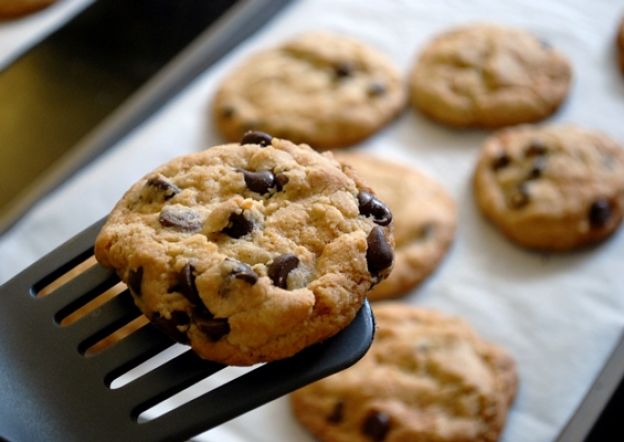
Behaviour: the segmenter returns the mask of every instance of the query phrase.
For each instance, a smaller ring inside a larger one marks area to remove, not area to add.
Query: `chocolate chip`
[[[139,267],[135,270],[129,270],[128,274],[128,278],[127,285],[134,294],[139,297],[142,295],[141,289],[143,274],[143,267]]]
[[[199,215],[190,209],[177,206],[164,206],[159,216],[159,221],[162,226],[172,228],[179,231],[186,232],[196,232],[200,230],[202,226],[202,223]]]
[[[530,203],[530,197],[526,183],[521,183],[513,193],[509,197],[508,203],[511,208],[518,209],[524,207]]]
[[[268,268],[268,275],[276,286],[282,288],[287,289],[287,278],[290,272],[299,265],[299,258],[293,254],[288,253],[279,256],[275,258]]]
[[[232,213],[229,218],[229,225],[221,231],[233,238],[239,238],[249,233],[253,230],[253,223],[246,218],[243,213]]]
[[[349,62],[341,62],[334,65],[334,71],[336,78],[340,79],[344,78],[349,77],[353,74],[354,68],[353,64]]]
[[[282,173],[278,173],[275,177],[275,179],[276,187],[278,191],[282,191],[283,187],[289,182],[289,177]]]
[[[527,180],[531,180],[536,179],[541,177],[547,165],[547,160],[545,156],[537,156],[534,160],[531,168],[527,176]]]
[[[376,81],[369,84],[367,91],[368,96],[372,97],[376,97],[384,95],[386,92],[386,88],[384,84],[378,81]]]
[[[380,442],[384,440],[390,428],[390,417],[386,414],[382,412],[373,410],[367,415],[362,424],[361,429],[362,433],[374,442]]]
[[[601,228],[605,226],[611,218],[612,214],[612,209],[611,204],[608,200],[604,199],[598,199],[591,204],[588,215],[591,227],[594,228]]]
[[[255,192],[262,194],[268,193],[269,189],[276,186],[276,178],[274,174],[270,171],[259,171],[255,172],[244,170],[240,170],[243,174],[246,185],[248,189]]]
[[[378,199],[374,196],[367,192],[361,191],[357,195],[360,214],[367,216],[372,216],[375,223],[384,226],[388,225],[392,220],[392,214],[388,208]]]
[[[230,327],[227,318],[217,318],[200,315],[195,315],[193,318],[196,325],[200,331],[208,337],[211,341],[215,342],[217,341],[230,332]]]
[[[178,312],[172,312],[172,316],[170,320],[162,317],[157,311],[149,316],[150,321],[159,329],[176,341],[184,344],[188,344],[189,340],[185,332],[183,332],[178,329],[178,325],[187,325],[185,324],[179,324],[178,322],[180,318],[173,314]]]
[[[386,239],[382,228],[378,226],[375,226],[368,235],[367,240],[368,247],[366,257],[369,272],[372,276],[377,277],[386,269],[392,265],[393,259],[393,251],[391,246]]]
[[[163,198],[166,200],[170,199],[181,191],[177,186],[160,176],[154,176],[156,177],[149,178],[146,184],[151,187],[152,187],[163,193]]]
[[[263,147],[270,145],[272,141],[272,136],[264,132],[258,131],[247,131],[244,135],[240,143],[241,145],[248,144],[255,144],[259,145]]]
[[[533,140],[525,150],[525,157],[529,157],[540,156],[546,155],[548,150],[545,144],[538,140]]]
[[[172,311],[171,314],[171,322],[177,326],[181,326],[188,325],[190,322],[190,318],[187,312],[183,311]]]
[[[340,400],[336,402],[332,411],[326,418],[327,422],[334,424],[338,424],[343,421],[344,415],[344,401]]]
[[[505,152],[500,152],[493,160],[491,164],[491,166],[492,170],[497,171],[506,167],[511,163],[511,157]]]
[[[226,119],[230,119],[231,118],[235,115],[235,111],[234,107],[228,106],[224,106],[221,111],[221,116]]]
[[[190,302],[196,306],[203,306],[202,302],[197,289],[195,281],[195,268],[189,263],[187,263],[178,275],[178,285],[174,289],[187,298]]]
[[[233,265],[231,272],[231,276],[235,278],[246,282],[251,285],[253,285],[258,281],[258,276],[248,264],[236,261]]]

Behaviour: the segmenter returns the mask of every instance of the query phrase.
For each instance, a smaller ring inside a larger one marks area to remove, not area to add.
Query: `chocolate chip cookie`
[[[133,185],[112,211],[96,240],[95,255],[101,264],[114,268],[130,289],[138,306],[150,320],[180,342],[187,343],[202,357],[232,365],[246,365],[288,357],[307,346],[330,337],[349,324],[357,312],[370,288],[388,275],[393,262],[392,214],[380,201],[372,208],[360,203],[364,195],[374,197],[372,191],[330,155],[259,132],[245,134],[240,144],[223,145],[175,159],[152,172]]]
[[[262,130],[299,143],[307,143],[318,149],[335,148],[353,144],[362,140],[377,131],[397,115],[404,105],[406,96],[400,73],[387,58],[375,50],[347,36],[326,32],[310,32],[298,36],[276,48],[265,50],[254,55],[233,71],[228,74],[220,86],[213,102],[213,115],[216,126],[228,141],[238,140],[245,131],[252,129]]]
[[[515,395],[517,384],[515,364],[510,356],[502,349],[481,339],[469,325],[460,319],[399,303],[377,303],[373,308],[378,328],[377,334],[369,352],[353,367],[296,391],[291,396],[292,407],[298,420],[322,442],[434,441],[439,442],[480,441],[496,441],[502,430],[509,407]]]
[[[624,150],[604,134],[570,125],[552,125],[540,127],[526,125],[500,131],[487,140],[480,155],[474,177],[474,187],[476,200],[483,213],[512,240],[526,247],[543,250],[562,251],[577,248],[603,240],[614,232],[621,223],[624,204]]]
[[[523,30],[491,24],[474,24],[449,31],[437,36],[424,48],[411,73],[411,98],[414,106],[431,118],[451,126],[492,128],[541,120],[553,113],[567,96],[571,81],[571,67],[566,58],[551,46]]]
[[[374,189],[377,194],[388,206],[392,212],[394,221],[394,233],[396,244],[394,268],[390,276],[374,288],[368,295],[370,301],[400,296],[411,290],[432,273],[445,255],[454,237],[456,222],[456,210],[454,202],[446,190],[438,182],[415,169],[363,153],[341,152],[335,154],[336,158],[343,163],[353,167],[355,173]]]
[[[44,8],[55,2],[55,0],[2,0],[0,3],[0,19],[5,19],[19,17]]]
[[[620,67],[623,73],[624,71],[624,19],[623,19],[620,25],[618,34],[617,35],[616,42],[619,60]]]

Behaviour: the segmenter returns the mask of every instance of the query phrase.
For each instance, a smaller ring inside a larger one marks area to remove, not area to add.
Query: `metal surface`
[[[264,24],[287,4],[290,0],[210,0],[99,0],[20,58],[0,74],[0,233],[6,230],[40,198],[101,152],[111,146],[150,115],[200,73],[219,59]]]
[[[366,303],[351,324],[339,334],[321,344],[310,347],[291,358],[263,365],[153,420],[137,424],[137,416],[143,411],[177,392],[222,369],[222,365],[202,360],[189,351],[118,389],[108,388],[114,379],[171,345],[171,341],[149,324],[123,340],[97,354],[89,356],[84,355],[85,342],[95,342],[139,314],[127,291],[73,324],[62,328],[59,324],[61,317],[84,304],[119,281],[113,271],[95,265],[45,297],[33,296],[43,287],[91,255],[93,242],[101,223],[97,223],[20,274],[0,288],[0,392],[0,436],[13,441],[129,441],[184,440],[313,381],[350,366],[365,354],[372,341],[374,325],[370,307]]]

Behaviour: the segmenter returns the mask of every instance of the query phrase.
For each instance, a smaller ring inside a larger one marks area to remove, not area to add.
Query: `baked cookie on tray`
[[[14,18],[28,14],[44,8],[55,2],[57,0],[0,0],[0,20],[5,19]]]
[[[601,241],[613,233],[621,223],[624,206],[624,150],[604,134],[571,125],[548,125],[539,127],[527,125],[501,130],[489,138],[482,148],[474,176],[474,195],[481,210],[504,234],[517,243],[530,248],[549,251],[565,251]]]
[[[372,306],[378,329],[371,348],[364,358],[350,368],[291,393],[291,402],[296,418],[313,434],[323,442],[364,442],[423,441],[449,442],[472,441],[496,441],[501,433],[509,407],[517,390],[517,376],[514,362],[506,351],[485,341],[463,320],[430,310],[399,303],[378,303]]]
[[[95,256],[102,265],[114,268],[130,289],[138,306],[150,320],[180,342],[187,343],[202,357],[232,365],[246,365],[288,357],[310,345],[334,335],[350,323],[362,304],[369,289],[388,275],[393,263],[393,237],[390,211],[380,202],[372,211],[358,204],[362,194],[372,194],[371,190],[328,154],[322,155],[306,145],[299,145],[258,132],[250,132],[237,144],[217,146],[202,152],[177,158],[148,174],[131,187],[111,212],[95,242]]]
[[[406,293],[418,285],[434,271],[445,255],[453,239],[456,225],[456,209],[454,201],[441,184],[416,169],[364,153],[338,152],[334,156],[342,163],[353,167],[355,173],[374,189],[380,199],[386,203],[392,212],[394,224],[395,250],[395,263],[391,275],[372,290],[368,296],[371,301],[396,297]]]
[[[619,60],[620,67],[623,73],[624,71],[624,19],[622,19],[616,39],[616,42]]]
[[[262,51],[253,55],[226,76],[218,89],[213,102],[213,115],[216,127],[228,141],[236,141],[248,130],[257,129],[297,142],[307,143],[317,149],[335,148],[354,144],[373,134],[395,117],[404,106],[406,95],[400,72],[384,55],[352,38],[339,34],[318,31],[301,34],[278,47]]]
[[[564,55],[526,31],[510,27],[483,23],[456,28],[438,35],[424,48],[413,67],[410,80],[412,104],[431,118],[451,126],[493,128],[541,120],[553,113],[567,96],[570,86],[572,74],[570,64]]]

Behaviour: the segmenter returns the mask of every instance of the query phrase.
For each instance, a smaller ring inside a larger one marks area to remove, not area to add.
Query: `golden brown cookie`
[[[448,31],[434,38],[422,51],[411,73],[411,97],[413,105],[425,114],[438,121],[452,126],[492,128],[541,120],[553,113],[567,96],[571,80],[571,67],[566,57],[525,30],[491,24],[475,24]]]
[[[526,247],[543,250],[562,251],[580,247],[601,241],[613,233],[621,223],[624,206],[624,150],[604,134],[570,125],[550,125],[539,127],[526,125],[500,131],[487,140],[481,152],[474,177],[474,194],[477,202],[484,214],[512,240]]]
[[[22,16],[46,7],[55,2],[55,0],[0,0],[0,19],[7,19]]]
[[[617,48],[619,60],[619,62],[622,72],[624,72],[624,19],[623,19],[620,25],[619,30],[616,41]]]
[[[289,357],[307,346],[332,336],[351,322],[372,285],[384,279],[391,269],[393,258],[392,215],[367,187],[328,154],[322,155],[306,145],[299,145],[258,132],[250,132],[237,144],[216,146],[202,152],[177,158],[153,171],[132,186],[112,211],[96,240],[95,256],[102,265],[115,268],[120,277],[129,287],[138,306],[152,322],[181,342],[189,343],[201,357],[233,365],[246,365]],[[361,199],[377,201],[374,207],[360,204]]]
[[[335,148],[350,145],[360,141],[377,131],[397,115],[404,105],[407,96],[400,73],[386,57],[356,40],[347,36],[326,32],[308,32],[290,40],[278,47],[257,53],[227,75],[219,87],[213,102],[213,116],[216,126],[228,141],[239,140],[244,132],[256,128],[299,143],[306,143],[317,149]]]
[[[370,300],[377,300],[396,297],[408,292],[419,284],[434,271],[445,255],[454,237],[456,222],[456,208],[453,200],[441,184],[414,168],[405,166],[364,153],[340,152],[335,154],[336,158],[344,164],[351,166],[367,185],[371,186],[382,201],[389,207],[393,214],[395,242],[396,240],[395,263],[391,275],[372,290],[368,296]]]
[[[373,308],[378,329],[370,351],[353,367],[296,391],[290,397],[295,416],[307,429],[323,442],[380,442],[417,441],[454,442],[475,441],[492,442],[498,439],[517,388],[517,376],[514,362],[506,351],[481,339],[469,325],[462,320],[433,311],[398,303],[377,303]]]

